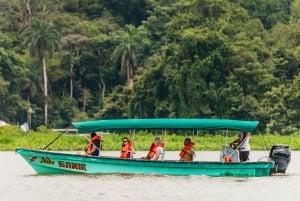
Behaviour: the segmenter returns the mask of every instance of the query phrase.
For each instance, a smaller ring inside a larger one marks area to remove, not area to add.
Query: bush
[[[9,126],[4,126],[0,127],[0,135],[10,135],[14,136],[19,135],[23,135],[24,133],[20,127],[19,126],[15,126],[7,125]]]

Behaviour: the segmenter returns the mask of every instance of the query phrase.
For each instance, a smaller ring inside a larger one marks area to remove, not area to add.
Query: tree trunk
[[[47,127],[48,117],[48,89],[47,82],[48,84],[47,78],[46,65],[45,56],[42,56],[43,70],[44,86],[44,96],[45,100],[44,105],[44,114],[45,124]]]
[[[127,78],[126,85],[128,88],[132,88],[133,86],[132,71],[131,69],[129,60],[127,60],[126,63],[126,68]]]
[[[9,9],[10,12],[14,14],[15,14],[18,19],[19,23],[20,22],[18,26],[19,26],[18,30],[20,33],[24,31],[26,28],[31,26],[32,16],[32,11],[31,0],[24,0],[25,6],[24,8],[23,6],[19,8],[15,6],[12,5],[14,4],[13,2]],[[16,2],[14,3],[19,4],[21,2]]]
[[[86,86],[84,86],[83,93],[83,112],[87,111],[86,110],[87,96],[87,91]]]
[[[101,89],[101,95],[103,101],[105,97],[106,85],[102,77],[100,77],[101,84],[99,84],[99,88]]]
[[[31,8],[31,0],[26,0],[26,10],[29,17],[29,22],[31,22],[32,13]]]
[[[70,97],[73,98],[73,70],[74,66],[73,61],[70,68]]]

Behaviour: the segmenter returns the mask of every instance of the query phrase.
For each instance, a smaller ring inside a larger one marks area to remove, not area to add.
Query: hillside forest
[[[32,130],[43,124],[49,128],[65,128],[70,126],[72,121],[81,121],[94,119],[145,118],[224,118],[260,121],[259,132],[287,135],[300,130],[300,0],[127,0],[0,0],[0,119],[11,124],[21,124],[29,121]]]

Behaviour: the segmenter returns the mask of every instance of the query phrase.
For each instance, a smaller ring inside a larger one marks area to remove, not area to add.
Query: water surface
[[[151,200],[168,201],[192,201],[196,200],[207,201],[295,201],[300,199],[300,152],[292,152],[292,159],[287,171],[287,175],[253,178],[216,177],[196,176],[172,176],[140,175],[55,175],[53,176],[37,175],[25,161],[18,155],[13,152],[0,152],[0,201],[58,201],[62,200],[83,201],[93,200],[110,201],[147,201]],[[197,152],[197,160],[219,160],[219,152]],[[251,151],[251,160],[258,160],[263,155],[268,155],[264,152],[257,152]],[[176,159],[178,156],[178,152],[168,152],[165,159]],[[103,152],[102,155],[109,155],[118,156],[119,152]],[[135,157],[145,156],[145,152],[140,152]]]

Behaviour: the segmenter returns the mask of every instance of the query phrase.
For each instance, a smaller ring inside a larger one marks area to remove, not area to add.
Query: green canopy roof
[[[93,132],[104,130],[141,129],[188,129],[211,130],[233,130],[242,131],[253,132],[260,122],[256,121],[247,121],[224,119],[177,119],[165,118],[163,119],[124,119],[104,120],[100,120],[80,122],[74,122],[72,123],[75,128],[77,128],[80,133]]]

